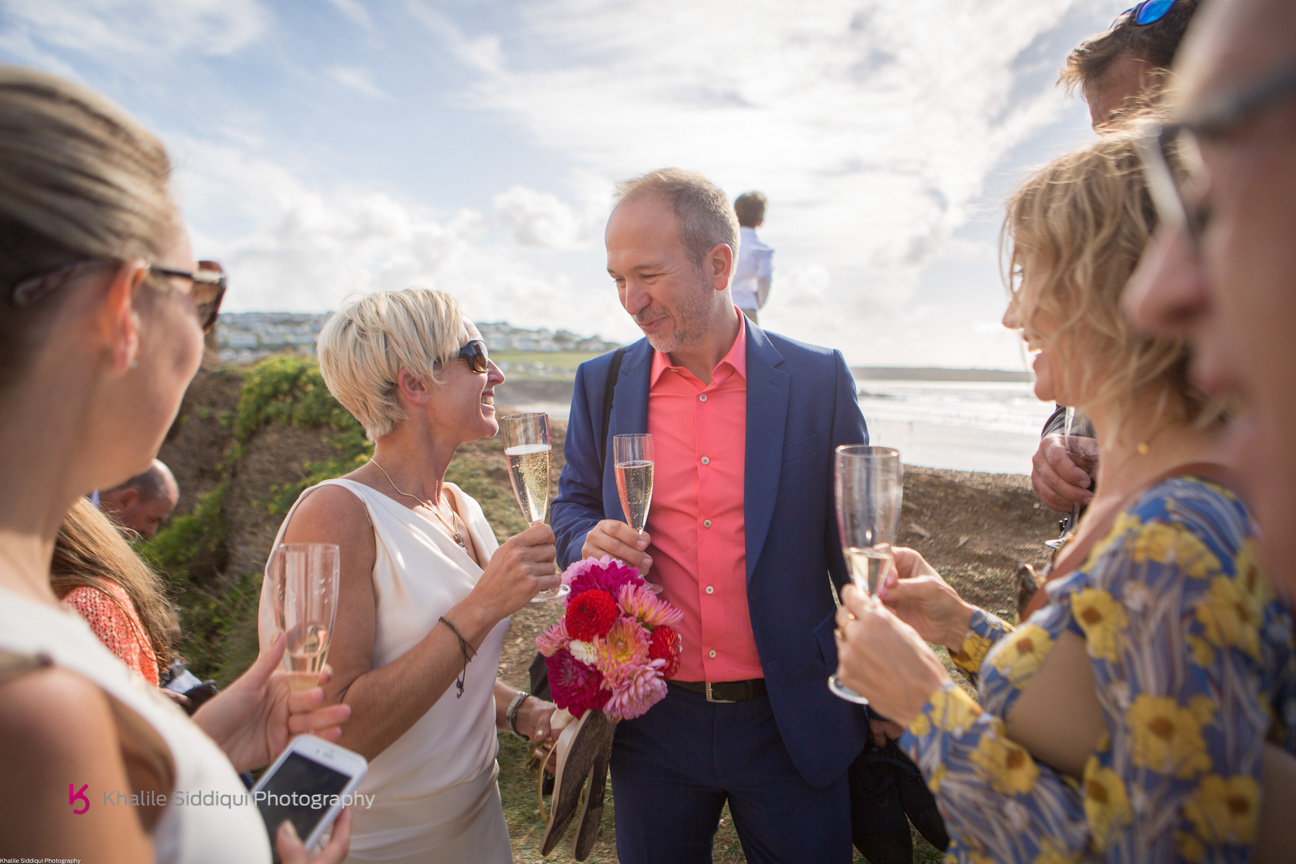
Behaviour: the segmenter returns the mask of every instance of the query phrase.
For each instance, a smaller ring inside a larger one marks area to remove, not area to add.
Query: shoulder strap
[[[605,384],[600,442],[602,449],[601,454],[601,468],[605,466],[606,462],[607,439],[610,423],[610,418],[616,382],[623,357],[627,349],[623,346],[615,351],[612,358]]]

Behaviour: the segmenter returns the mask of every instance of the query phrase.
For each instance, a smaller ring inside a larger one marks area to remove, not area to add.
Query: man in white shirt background
[[[740,246],[731,286],[733,301],[752,322],[758,323],[758,310],[765,304],[771,287],[773,250],[757,236],[756,231],[763,223],[767,201],[766,196],[755,190],[741,195],[735,200],[734,207],[740,227]]]

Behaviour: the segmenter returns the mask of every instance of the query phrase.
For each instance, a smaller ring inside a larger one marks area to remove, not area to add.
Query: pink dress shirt
[[[764,678],[750,620],[746,590],[744,490],[747,393],[745,318],[739,314],[740,330],[734,343],[712,372],[712,383],[705,384],[684,367],[672,366],[668,355],[654,351],[650,382],[647,431],[654,436],[655,462],[653,495],[646,530],[654,540],[648,550],[654,563],[649,579],[663,585],[663,597],[683,612],[681,665],[676,680],[720,682]]]

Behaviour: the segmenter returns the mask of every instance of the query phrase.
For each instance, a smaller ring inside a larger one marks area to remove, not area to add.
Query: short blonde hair
[[[1029,336],[1035,317],[1043,312],[1060,325],[1051,339],[1068,338],[1078,358],[1087,402],[1112,404],[1120,415],[1151,387],[1155,388],[1161,418],[1167,422],[1205,426],[1223,416],[1221,403],[1209,399],[1188,377],[1189,347],[1184,339],[1149,336],[1135,328],[1123,313],[1120,300],[1156,225],[1156,214],[1136,144],[1147,130],[1145,124],[1135,124],[1098,138],[1046,165],[1018,188],[1009,199],[1001,241],[1010,270],[1008,280],[1018,318]],[[1022,282],[1031,285],[1031,298],[1022,297]]]
[[[399,291],[379,291],[344,301],[344,307],[329,317],[319,335],[317,343],[321,375],[332,394],[362,425],[371,442],[391,433],[406,416],[397,399],[397,377],[402,368],[424,382],[438,381],[438,367],[456,358],[465,323],[458,302],[448,294],[432,289],[411,288]]]
[[[11,66],[0,66],[0,393],[20,379],[67,293],[56,292],[22,308],[13,301],[13,289],[22,281],[76,262],[97,259],[121,262],[137,257],[156,260],[175,231],[176,211],[170,192],[171,163],[161,142],[115,104],[83,86],[48,74]]]

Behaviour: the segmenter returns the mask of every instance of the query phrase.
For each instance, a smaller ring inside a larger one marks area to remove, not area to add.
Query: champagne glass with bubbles
[[[531,526],[545,521],[549,497],[550,462],[552,450],[548,415],[544,413],[531,413],[506,416],[500,420],[505,442],[505,453],[514,492],[524,517]],[[531,602],[541,602],[557,598],[567,593],[565,585],[559,588],[539,591]]]
[[[650,507],[652,495],[655,460],[653,436],[647,433],[615,435],[613,441],[614,468],[620,500],[627,523],[638,533],[643,533]],[[645,583],[654,593],[660,593],[662,587],[653,583]]]
[[[651,502],[655,459],[652,434],[624,434],[614,436],[614,464],[619,495],[627,523],[638,533],[643,533]]]
[[[876,593],[883,577],[894,560],[892,549],[897,534],[902,500],[902,471],[899,453],[896,449],[863,445],[844,445],[837,447],[835,461],[835,492],[837,524],[845,558],[854,585],[866,594],[869,603],[877,603]],[[838,697],[860,704],[867,704],[867,699],[846,687],[835,673],[829,680],[829,689]]]
[[[295,690],[305,690],[317,686],[327,659],[336,613],[339,587],[340,551],[338,545],[313,543],[282,544],[273,550],[269,569],[274,580],[277,621],[288,636],[284,662],[289,674],[289,686]]]

